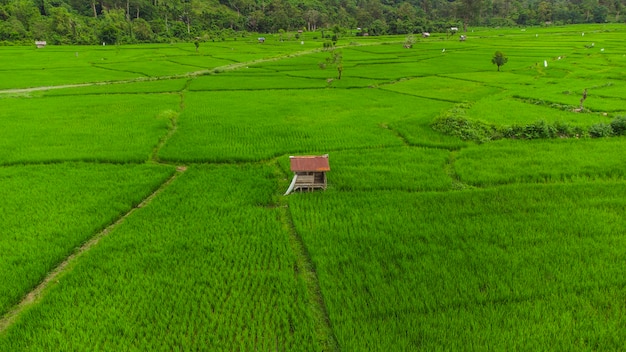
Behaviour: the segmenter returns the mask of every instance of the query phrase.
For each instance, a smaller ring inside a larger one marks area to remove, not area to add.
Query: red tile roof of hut
[[[328,159],[328,154],[323,156],[291,156],[290,159],[291,167],[291,171],[296,172],[316,171],[317,172],[330,171]]]

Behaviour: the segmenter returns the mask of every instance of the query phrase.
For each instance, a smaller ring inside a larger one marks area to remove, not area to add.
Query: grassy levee
[[[140,94],[144,93],[148,94],[159,93],[178,93],[184,90],[189,80],[188,78],[182,78],[180,79],[164,79],[148,81],[127,83],[101,84],[73,88],[55,89],[29,93],[30,96],[74,96],[112,94]]]
[[[70,272],[58,278],[58,283],[49,289],[41,304],[28,310],[0,339],[0,351],[78,350],[103,351],[139,350],[162,351],[182,350],[241,351],[297,350],[310,351],[319,349],[304,282],[296,270],[296,259],[289,244],[289,235],[281,222],[280,209],[273,206],[276,188],[273,168],[266,166],[192,166],[148,205],[128,218],[75,264]]]
[[[2,210],[0,214],[0,283],[0,318],[51,271],[86,240],[128,211],[153,191],[174,172],[172,167],[152,165],[118,165],[71,163],[49,165],[26,165],[0,168],[0,197],[2,201]]]
[[[342,349],[354,351],[424,350],[586,350],[619,350],[626,336],[622,326],[626,306],[623,300],[626,270],[622,264],[625,254],[623,232],[626,221],[623,217],[625,189],[624,181],[562,185],[516,185],[492,189],[437,193],[428,192],[412,193],[397,191],[329,191],[322,193],[295,195],[289,200],[295,226],[305,242],[315,267],[337,340]]]
[[[65,161],[92,161],[121,163],[146,161],[162,135],[167,132],[172,112],[177,112],[180,108],[180,96],[176,94],[149,94],[139,95],[94,95],[55,97],[17,97],[1,99],[3,108],[0,112],[0,164],[35,163]]]

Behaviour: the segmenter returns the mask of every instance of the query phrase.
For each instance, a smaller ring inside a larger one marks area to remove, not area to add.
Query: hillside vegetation
[[[32,44],[35,39],[53,44],[110,44],[184,41],[207,42],[246,37],[254,33],[269,33],[280,34],[282,39],[300,39],[302,33],[292,33],[298,30],[334,41],[341,37],[357,35],[413,34],[425,32],[452,33],[451,28],[455,27],[467,32],[469,26],[508,27],[545,26],[590,23],[625,23],[626,18],[624,14],[625,0],[548,1],[512,0],[387,0],[339,1],[323,0],[315,1],[273,0],[261,1],[238,0],[0,0],[0,44]]]

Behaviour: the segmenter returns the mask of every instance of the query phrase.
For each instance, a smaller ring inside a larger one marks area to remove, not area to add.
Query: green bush
[[[610,125],[613,131],[614,135],[620,136],[622,135],[626,135],[626,116],[618,116],[612,121]]]
[[[458,116],[441,116],[434,121],[431,125],[432,128],[437,131],[446,134],[458,137],[463,140],[468,141],[474,141],[480,143],[495,139],[499,134],[495,126],[479,121],[472,120]]]
[[[602,123],[596,123],[598,124],[591,125],[589,128],[589,135],[594,138],[609,137],[613,135],[613,129],[610,124]]]
[[[527,139],[543,139],[554,138],[558,132],[554,126],[550,125],[544,120],[539,121],[529,125],[526,125],[524,133]]]
[[[522,126],[516,125],[512,125],[510,126],[506,126],[500,129],[504,138],[522,138],[524,128]]]
[[[572,126],[565,122],[560,121],[556,121],[558,122],[555,122],[554,127],[556,131],[556,135],[560,137],[572,137],[576,135],[575,131],[575,127]]]

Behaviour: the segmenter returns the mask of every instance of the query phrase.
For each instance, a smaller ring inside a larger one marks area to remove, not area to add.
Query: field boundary
[[[323,50],[320,48],[282,55],[280,56],[253,60],[245,62],[239,62],[222,66],[180,74],[151,77],[141,77],[132,79],[116,81],[106,81],[70,84],[55,86],[48,86],[8,89],[0,90],[0,94],[18,94],[57,89],[75,88],[113,84],[123,84],[145,82],[161,80],[189,78],[223,72],[236,70],[247,67],[249,65],[280,60],[310,54]]]
[[[289,244],[296,258],[296,262],[294,268],[296,276],[301,278],[304,282],[308,293],[308,299],[311,304],[316,333],[323,351],[339,351],[341,350],[333,329],[326,305],[321,290],[318,277],[313,263],[302,239],[295,229],[291,213],[288,208],[288,204],[279,207],[280,217],[289,234]]]
[[[71,265],[75,263],[79,257],[88,251],[117,227],[127,218],[137,210],[147,205],[160,193],[179,177],[187,168],[184,166],[179,166],[174,174],[164,182],[154,191],[145,198],[137,205],[132,208],[104,229],[92,237],[70,255],[53,269],[48,274],[36,287],[25,295],[21,301],[0,318],[0,335],[4,333],[17,319],[19,315],[42,298],[46,289],[58,282],[58,278],[63,274],[71,270]]]
[[[458,151],[450,151],[447,162],[444,167],[445,173],[449,176],[452,181],[452,190],[455,191],[469,189],[475,187],[465,183],[460,179],[460,178],[456,171],[455,166],[456,158],[458,154]]]
[[[161,137],[159,141],[155,147],[150,157],[151,161],[159,163],[161,162],[158,156],[160,151],[170,138],[174,135],[177,130],[178,126],[178,119],[180,115],[184,109],[184,91],[179,93],[180,97],[180,102],[179,104],[180,112],[178,112],[171,117],[167,133]],[[189,82],[185,85],[188,86]]]

